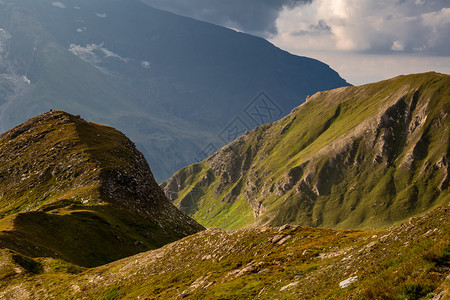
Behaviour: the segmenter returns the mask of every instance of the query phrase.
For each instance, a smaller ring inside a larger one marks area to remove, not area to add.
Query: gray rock
[[[290,225],[288,224],[284,224],[286,225],[281,226],[278,231],[280,232],[286,230],[290,228]]]
[[[339,285],[341,289],[343,289],[347,287],[358,280],[358,276],[354,276],[340,282]]]
[[[285,242],[291,238],[291,236],[289,235],[287,236],[286,236],[282,239],[280,241],[279,240],[277,244],[280,245],[284,244]]]
[[[285,236],[286,235],[280,235],[282,234],[274,236],[271,240],[272,243],[276,243],[283,239]]]
[[[299,284],[299,281],[294,281],[296,282],[293,282],[281,288],[280,291],[288,290],[289,289],[294,287]]]

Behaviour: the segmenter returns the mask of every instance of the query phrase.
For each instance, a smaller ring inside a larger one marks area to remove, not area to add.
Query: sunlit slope
[[[427,73],[397,77],[383,82],[354,87],[348,87],[317,93],[283,119],[277,122],[261,126],[226,146],[203,162],[182,169],[162,184],[167,196],[181,209],[204,225],[226,228],[238,228],[250,225],[265,224],[279,225],[286,223],[337,228],[384,228],[413,215],[427,211],[450,201],[448,172],[449,144],[450,76],[436,73]]]
[[[336,230],[294,226],[254,228],[227,232],[216,228],[201,232],[160,248],[117,261],[107,265],[87,270],[54,259],[31,259],[9,251],[0,251],[0,298],[9,299],[29,298],[70,299],[178,299],[406,299],[417,299],[437,297],[444,299],[450,295],[449,268],[450,252],[449,237],[449,209],[447,205],[418,218],[409,220],[400,226],[384,231],[374,231]]]

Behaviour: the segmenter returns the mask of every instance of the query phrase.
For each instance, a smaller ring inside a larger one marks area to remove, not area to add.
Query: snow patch
[[[88,44],[84,47],[80,45],[77,45],[72,43],[69,47],[69,51],[83,60],[92,64],[98,64],[102,62],[105,58],[111,58],[119,60],[123,62],[127,62],[127,59],[123,58],[119,55],[103,47],[104,43],[98,44]]]
[[[7,39],[8,41],[11,37],[11,35],[5,30],[1,28],[0,29],[0,53],[4,51],[4,49]]]
[[[146,69],[149,69],[151,64],[150,62],[146,61],[142,61],[141,64],[142,67]]]
[[[23,75],[22,78],[23,81],[29,85],[31,84],[31,81],[26,77],[28,76]]]
[[[54,2],[50,4],[52,4],[52,5],[59,8],[63,8],[63,9],[67,7],[62,3],[60,2]]]
[[[0,28],[0,66],[2,63],[4,58],[3,57],[6,52],[6,46],[7,42],[11,37],[11,35],[5,30]]]

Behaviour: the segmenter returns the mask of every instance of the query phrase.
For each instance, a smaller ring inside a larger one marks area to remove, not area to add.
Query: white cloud
[[[392,45],[391,50],[396,51],[402,51],[404,50],[404,46],[401,42],[397,40],[398,41],[394,41]]]
[[[53,2],[52,5],[59,8],[66,8],[66,5],[62,4],[64,3],[58,2]]]
[[[80,10],[81,8],[78,6],[74,6],[74,9]]]
[[[428,13],[421,15],[421,23],[429,29],[427,33],[426,40],[422,45],[418,45],[421,50],[429,50],[440,49],[442,48],[446,50],[446,54],[450,57],[450,8],[444,8],[439,11]]]
[[[82,28],[78,28],[76,31],[80,33],[84,31],[83,30]]]
[[[0,29],[0,55],[3,54],[6,50],[6,46],[7,42],[11,37],[11,35],[5,30],[1,28]],[[0,56],[0,64],[2,61],[2,57]]]
[[[445,55],[450,56],[450,0],[430,0],[426,2],[418,0],[405,0],[401,1],[383,0],[376,1],[368,0],[316,0],[309,4],[293,7],[285,7],[280,14],[276,22],[277,34],[270,39],[279,46],[289,48],[289,45],[297,44],[308,50],[315,49],[319,50],[332,49],[340,51],[360,51],[373,53],[406,52],[425,52],[429,54]],[[326,26],[318,27],[319,22]]]
[[[107,17],[106,13],[96,13],[96,16],[100,18],[106,18]]]

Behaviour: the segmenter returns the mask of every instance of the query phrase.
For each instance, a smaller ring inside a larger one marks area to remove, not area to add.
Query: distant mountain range
[[[182,169],[162,184],[166,194],[178,207],[205,226],[231,229],[261,225],[281,225],[286,223],[333,228],[356,228],[373,229],[385,228],[450,201],[449,175],[450,119],[450,75],[425,73],[398,77],[381,82],[355,87],[345,87],[317,93],[283,119],[274,123],[263,125],[244,135],[201,162]]]
[[[277,48],[263,39],[155,9],[137,0],[79,0],[75,2],[66,0],[55,1],[39,0],[1,0],[0,6],[0,131],[4,131],[36,115],[52,109],[61,109],[120,129],[133,139],[148,159],[158,181],[167,178],[180,168],[204,158],[244,132],[264,123],[278,119],[303,102],[306,97],[320,91],[348,85],[336,72],[317,60],[292,55]]]

